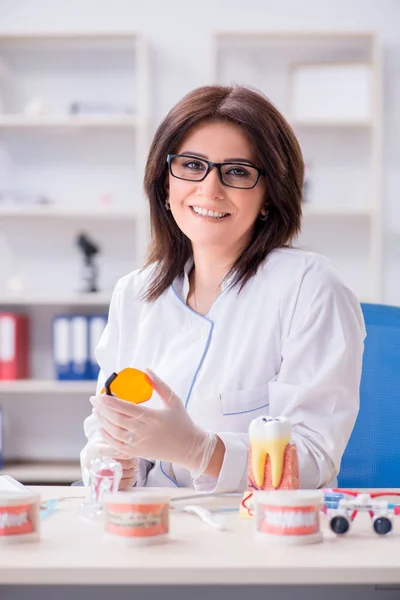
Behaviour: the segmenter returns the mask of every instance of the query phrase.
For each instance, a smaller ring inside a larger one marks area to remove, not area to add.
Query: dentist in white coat
[[[299,458],[301,487],[316,488],[329,484],[339,473],[341,458],[353,428],[359,408],[359,390],[365,329],[359,303],[327,258],[289,246],[300,230],[303,175],[303,160],[297,140],[284,118],[263,95],[242,87],[208,86],[192,91],[169,112],[155,134],[146,166],[145,189],[150,205],[152,243],[147,266],[120,279],[112,296],[108,323],[96,352],[101,369],[96,396],[90,398],[93,409],[83,425],[88,441],[80,456],[85,484],[88,480],[88,468],[94,456],[117,456],[123,467],[122,489],[131,486],[190,486],[199,491],[233,492],[246,489],[249,423],[259,415],[284,416],[290,420]],[[106,377],[129,366],[148,371],[156,389],[150,402],[136,405],[100,393]]]

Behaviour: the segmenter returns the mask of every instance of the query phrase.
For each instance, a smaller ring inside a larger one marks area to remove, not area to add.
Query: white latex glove
[[[102,425],[101,433],[106,443],[117,451],[127,456],[144,458],[150,460],[162,460],[178,464],[192,472],[192,476],[196,477],[204,473],[213,454],[217,441],[217,436],[201,429],[194,423],[186,411],[180,399],[172,392],[168,386],[151,371],[146,371],[152,381],[154,389],[162,399],[164,406],[160,409],[153,409],[146,407],[145,403],[137,405],[112,396],[104,395],[93,396],[90,400]]]
[[[108,457],[113,458],[121,464],[123,471],[121,481],[119,485],[120,490],[131,487],[136,483],[139,469],[139,460],[126,455],[119,452],[102,440],[90,440],[84,449],[84,464],[82,464],[82,470],[85,474],[83,479],[89,479],[89,474],[90,464],[94,458],[103,457]]]

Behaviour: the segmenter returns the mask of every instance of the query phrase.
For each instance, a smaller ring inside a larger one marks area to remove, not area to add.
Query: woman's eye
[[[227,174],[237,177],[245,177],[249,176],[249,174],[247,170],[241,167],[233,167],[227,171]]]
[[[202,163],[195,161],[184,162],[184,167],[193,170],[200,170],[204,168],[204,166]]]

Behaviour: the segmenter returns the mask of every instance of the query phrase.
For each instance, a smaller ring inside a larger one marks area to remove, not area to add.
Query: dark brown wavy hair
[[[271,102],[262,94],[246,87],[213,85],[198,88],[188,94],[172,108],[157,129],[150,148],[145,171],[144,187],[150,206],[152,240],[146,266],[153,265],[144,298],[150,301],[157,299],[172,283],[176,277],[183,274],[185,264],[192,255],[191,242],[178,227],[171,213],[165,206],[168,195],[168,176],[167,155],[176,151],[182,140],[194,126],[201,122],[229,122],[241,127],[254,147],[258,167],[264,170],[267,194],[268,218],[264,221],[257,219],[251,241],[238,257],[231,270],[235,277],[235,285],[242,289],[246,282],[256,273],[259,266],[273,249],[289,245],[300,230],[302,191],[304,171],[303,159],[299,144],[290,126]]]

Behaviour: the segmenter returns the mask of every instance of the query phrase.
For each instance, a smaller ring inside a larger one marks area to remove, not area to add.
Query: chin
[[[191,236],[186,234],[189,238],[193,246],[204,248],[210,247],[211,248],[216,247],[220,248],[222,247],[226,247],[230,246],[230,244],[226,237],[220,234],[216,236],[200,236],[195,234]]]
[[[221,245],[222,240],[226,244],[227,240],[226,231],[222,236],[222,230],[218,230],[218,227],[213,230],[214,225],[203,227],[201,223],[194,226],[191,224],[177,222],[178,226],[184,234],[193,244],[201,246],[212,245]]]

